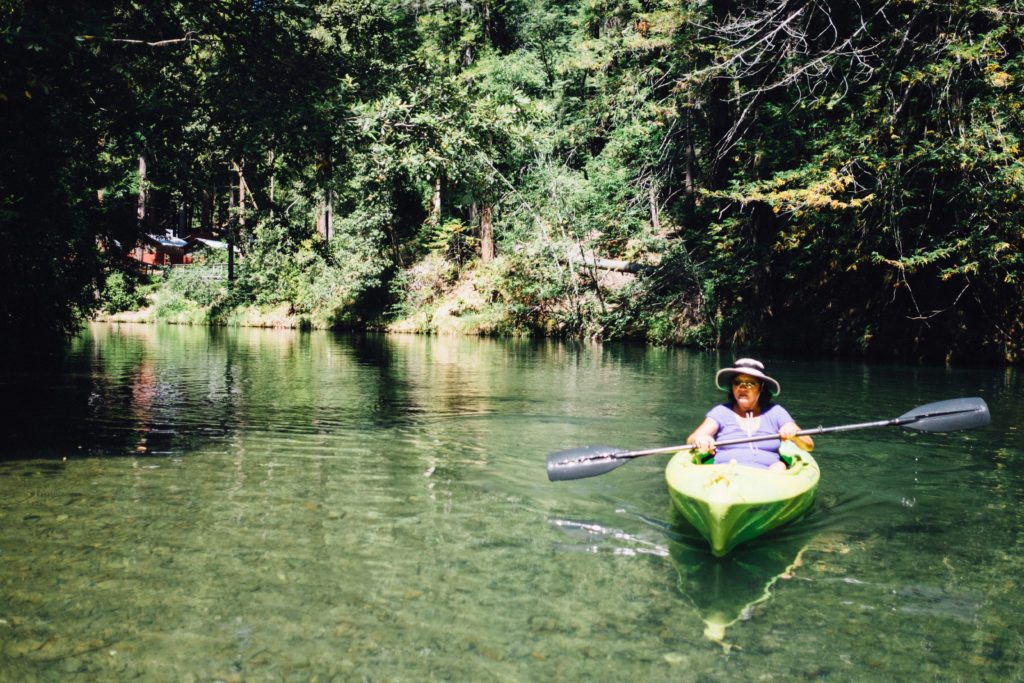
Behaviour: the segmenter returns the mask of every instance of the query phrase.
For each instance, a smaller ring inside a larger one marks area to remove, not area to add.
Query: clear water
[[[597,443],[639,449],[680,443],[716,399],[712,372],[729,357],[632,346],[398,336],[354,337],[284,331],[97,325],[75,340],[66,359],[48,366],[9,366],[0,374],[5,440],[0,461],[0,680],[336,681],[735,680],[1024,680],[1024,533],[1024,438],[1020,418],[1021,374],[1013,369],[915,367],[777,358],[764,359],[783,386],[781,401],[805,428],[886,419],[933,400],[981,395],[993,409],[992,427],[958,434],[924,434],[891,428],[818,437],[821,490],[812,513],[799,524],[722,561],[714,560],[675,523],[663,481],[664,456],[644,457],[601,477],[548,483],[543,460],[550,451]],[[704,635],[709,623],[726,625],[716,641]]]

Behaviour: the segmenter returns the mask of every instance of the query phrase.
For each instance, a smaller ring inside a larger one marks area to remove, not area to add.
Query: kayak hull
[[[789,469],[779,472],[733,464],[700,464],[700,455],[689,451],[676,454],[666,468],[666,478],[673,503],[681,514],[710,544],[712,554],[721,558],[738,545],[754,539],[801,516],[813,503],[820,477],[819,467],[811,455],[788,443],[784,443],[782,453],[793,460]]]

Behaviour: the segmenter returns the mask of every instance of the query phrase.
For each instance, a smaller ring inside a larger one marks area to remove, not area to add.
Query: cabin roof
[[[146,233],[145,237],[161,246],[168,248],[184,248],[188,246],[188,242],[180,238],[171,236]]]

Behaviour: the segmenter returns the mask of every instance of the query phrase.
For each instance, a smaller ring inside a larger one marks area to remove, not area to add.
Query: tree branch
[[[145,45],[152,47],[162,47],[187,42],[192,42],[199,39],[194,31],[189,31],[183,37],[179,38],[151,41],[123,38],[107,38],[89,35],[77,36],[82,40],[103,40],[107,42]]]

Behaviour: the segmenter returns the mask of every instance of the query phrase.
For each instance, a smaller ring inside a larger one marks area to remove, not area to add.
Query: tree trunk
[[[325,239],[329,241],[333,232],[333,190],[329,187],[327,190],[324,210],[325,216],[324,222],[325,232]]]
[[[436,226],[440,224],[441,214],[441,178],[439,174],[435,179],[434,188],[434,192],[431,204],[429,219],[431,223]]]
[[[707,183],[709,189],[720,190],[726,187],[730,173],[729,153],[723,153],[728,146],[728,139],[733,122],[731,106],[729,102],[731,79],[726,76],[717,76],[711,80],[708,106],[709,162]],[[723,22],[728,18],[730,10],[730,0],[712,0],[712,7],[715,19],[719,22]]]
[[[326,189],[325,197],[317,212],[316,227],[318,233],[325,241],[329,241],[331,237],[333,229],[333,194],[331,189]]]
[[[404,260],[402,256],[400,243],[395,230],[393,222],[389,221],[387,224],[387,231],[391,245],[393,254],[395,261],[400,268],[404,268]]]
[[[653,178],[649,190],[650,218],[651,224],[655,234],[659,234],[661,231],[660,216],[657,193],[657,188]]]
[[[215,192],[212,192],[207,189],[203,189],[200,200],[201,204],[199,209],[200,231],[208,231],[212,232],[214,228],[215,204]]]
[[[238,177],[238,227],[239,237],[244,233],[246,215],[245,214],[246,194],[247,186],[245,182],[243,171],[244,169],[244,161],[236,166]]]
[[[270,169],[269,186],[269,203],[270,201],[269,213],[270,217],[274,218],[275,196],[275,166],[275,151],[271,150],[269,153],[269,164]]]
[[[485,263],[492,261],[495,257],[495,248],[493,230],[493,213],[491,205],[484,205],[481,211],[480,225],[481,260]]]
[[[234,255],[235,233],[235,196],[234,187],[229,180],[229,206],[227,226],[228,271],[228,288],[230,289],[234,279]]]
[[[330,240],[333,230],[333,193],[331,187],[333,175],[333,159],[328,142],[322,141],[318,147],[317,156],[317,186],[322,189],[324,198],[318,209],[316,219],[316,228],[318,233],[326,241]]]
[[[138,160],[139,185],[137,203],[137,222],[141,229],[146,219],[147,193],[148,189],[147,184],[147,161],[144,151],[139,153]]]

